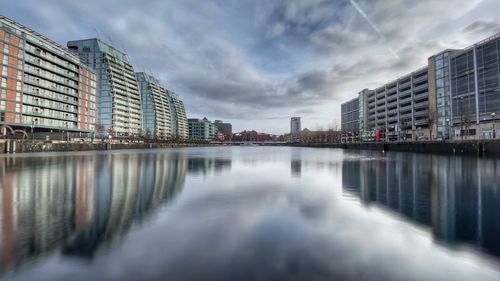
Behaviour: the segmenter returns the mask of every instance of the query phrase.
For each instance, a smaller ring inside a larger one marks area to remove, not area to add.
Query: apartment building
[[[143,128],[145,135],[152,138],[167,139],[172,138],[172,116],[170,108],[170,99],[166,90],[160,84],[159,80],[150,75],[143,72],[136,73],[141,94],[143,118]]]
[[[188,119],[189,127],[189,139],[194,140],[209,141],[213,140],[217,132],[217,128],[215,124],[212,122],[210,122],[206,117],[202,119],[196,119],[192,118]]]
[[[97,120],[98,100],[97,96],[98,88],[96,72],[82,63],[78,57],[48,38],[24,26],[0,15],[0,71],[1,75],[0,98],[0,127],[4,127],[2,134],[8,133],[7,128],[12,130],[17,129],[26,131],[45,132],[57,130],[85,133],[94,132]]]
[[[176,93],[166,90],[170,100],[170,108],[172,116],[171,118],[172,122],[172,137],[179,139],[189,139],[189,129],[188,120],[186,115],[186,111],[184,105],[182,101]]]
[[[102,133],[108,133],[114,136],[138,136],[143,134],[142,127],[142,119],[141,96],[139,90],[138,82],[133,68],[126,54],[112,46],[99,39],[92,39],[72,41],[67,43],[68,48],[74,53],[78,55],[85,64],[97,70],[99,85],[99,126],[98,130]]]

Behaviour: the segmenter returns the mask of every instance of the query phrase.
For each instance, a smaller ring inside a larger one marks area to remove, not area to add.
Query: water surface
[[[337,280],[500,280],[500,160],[403,153],[358,152],[341,150],[276,147],[218,147],[158,150],[29,154],[0,157],[0,277],[9,280]]]

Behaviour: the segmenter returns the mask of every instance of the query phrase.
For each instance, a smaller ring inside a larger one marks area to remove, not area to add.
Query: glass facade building
[[[217,133],[217,129],[216,125],[212,122],[210,122],[206,117],[202,119],[188,119],[189,127],[189,139],[194,140],[208,141],[213,140],[214,137]]]
[[[98,130],[102,133],[109,133],[115,136],[138,136],[142,134],[142,119],[141,98],[138,84],[134,70],[125,53],[118,50],[112,46],[98,39],[88,39],[84,40],[71,41],[67,43],[68,48],[80,57],[84,63],[96,70],[99,78],[99,126]]]
[[[145,135],[149,138],[170,139],[172,136],[172,117],[170,109],[170,100],[167,91],[160,84],[159,80],[143,72],[141,72],[136,74],[139,84],[141,94],[143,117],[143,128]]]
[[[343,138],[350,139],[358,139],[359,134],[360,104],[359,97],[351,100],[341,105],[341,114],[342,112],[341,121],[341,127],[342,133]]]
[[[167,94],[169,98],[172,124],[172,137],[178,139],[189,139],[189,127],[185,109],[184,105],[182,101],[176,93],[167,90]]]
[[[454,54],[450,57],[451,89],[451,121],[455,128],[454,132],[455,136],[491,136],[491,125],[483,125],[487,123],[491,124],[500,113],[500,34],[496,35]]]

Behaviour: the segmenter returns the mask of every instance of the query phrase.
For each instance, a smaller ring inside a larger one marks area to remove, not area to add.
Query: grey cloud
[[[491,34],[500,32],[500,24],[497,22],[493,20],[476,20],[462,30],[462,32],[467,33],[483,33]]]

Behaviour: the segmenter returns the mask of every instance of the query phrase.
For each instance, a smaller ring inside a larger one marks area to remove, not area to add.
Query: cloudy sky
[[[93,0],[77,1],[55,0],[37,0],[36,6],[31,0],[2,0],[0,13],[33,29],[64,45],[67,41],[98,36],[127,52],[136,71],[146,71],[159,77],[166,87],[177,92],[184,100],[189,117],[205,117],[233,122],[233,130],[253,129],[273,133],[289,132],[289,117],[301,115],[303,127],[314,129],[340,126],[340,103],[353,97],[364,88],[373,88],[424,65],[429,56],[443,49],[464,47],[500,31],[500,1],[496,0],[272,0],[185,0],[154,1],[120,0],[113,1]]]

